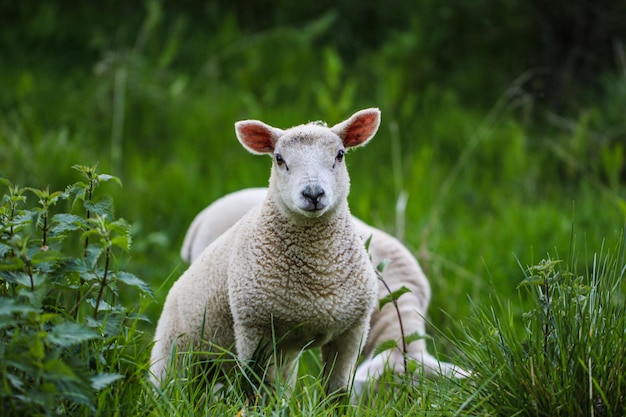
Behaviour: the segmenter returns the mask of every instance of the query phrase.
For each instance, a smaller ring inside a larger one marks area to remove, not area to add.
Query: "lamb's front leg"
[[[366,322],[339,335],[330,342],[322,347],[322,357],[324,365],[324,377],[327,382],[326,393],[346,393],[350,377],[356,366],[357,359],[367,335],[369,323]]]
[[[246,326],[235,324],[234,332],[235,336],[235,344],[237,356],[244,364],[251,364],[252,360],[259,360],[262,352],[264,347],[263,345],[264,341],[264,332],[259,328]]]
[[[294,372],[297,373],[297,352],[275,350],[274,341],[268,338],[264,329],[253,327],[242,327],[244,326],[235,329],[237,355],[240,360],[251,367],[264,381],[274,385],[280,374],[292,388],[295,383],[295,377]]]

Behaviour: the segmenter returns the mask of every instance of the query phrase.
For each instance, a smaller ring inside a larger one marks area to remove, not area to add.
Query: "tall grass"
[[[626,317],[625,313],[626,267],[624,236],[610,249],[603,247],[593,255],[592,261],[581,272],[573,258],[566,262],[557,259],[547,258],[525,269],[520,291],[529,295],[533,302],[521,318],[511,306],[511,302],[492,297],[492,306],[478,306],[475,317],[463,324],[464,338],[461,348],[478,381],[485,381],[471,394],[485,403],[491,413],[504,416],[571,416],[575,415],[600,416],[622,416],[626,411]],[[577,252],[573,251],[570,255],[577,257]]]

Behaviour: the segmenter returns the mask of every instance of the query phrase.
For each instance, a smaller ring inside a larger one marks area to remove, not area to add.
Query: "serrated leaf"
[[[81,234],[81,240],[85,240],[86,238],[90,238],[95,237],[100,238],[103,236],[97,228],[92,228],[87,230]]]
[[[0,258],[4,258],[6,254],[7,254],[10,252],[11,248],[10,246],[3,243],[0,243]],[[4,259],[3,260],[4,262]]]
[[[122,234],[117,236],[116,236],[111,239],[111,244],[125,251],[131,250],[130,249],[131,239],[129,234]]]
[[[3,273],[2,276],[8,283],[21,285],[26,286],[30,286],[30,276],[26,272],[22,272],[6,271],[6,273]]]
[[[38,312],[38,309],[26,304],[21,304],[12,299],[1,297],[0,300],[0,315],[4,315],[8,316],[14,314],[20,313],[22,314],[34,312]]]
[[[117,280],[127,285],[135,287],[140,289],[141,291],[152,295],[152,291],[149,285],[145,282],[134,275],[130,273],[126,272],[119,272],[117,275]]]
[[[123,375],[116,373],[101,373],[91,377],[91,382],[92,388],[96,390],[100,390],[106,387],[114,382],[123,378]]]
[[[55,326],[52,331],[48,335],[48,340],[57,345],[63,347],[67,347],[89,340],[99,337],[98,333],[89,328],[77,323],[62,323],[62,324]]]
[[[387,304],[395,300],[398,300],[402,295],[406,293],[411,292],[412,291],[405,286],[403,286],[400,288],[392,292],[379,300],[379,310],[383,310],[381,309]]]
[[[44,189],[38,189],[31,187],[25,187],[25,190],[27,190],[33,193],[37,198],[41,199],[48,195],[48,190]]]
[[[87,250],[87,255],[84,259],[86,268],[89,270],[96,268],[97,262],[104,252],[105,249],[101,246],[97,244],[90,244]],[[82,239],[84,240],[84,235]]]
[[[388,350],[394,349],[398,347],[398,342],[394,339],[389,339],[382,342],[378,345],[376,347],[374,351],[373,356],[377,356],[379,354]]]
[[[84,201],[84,207],[88,210],[101,216],[112,213],[113,203],[111,198],[107,196],[101,200],[96,202],[88,201]]]
[[[90,171],[91,169],[91,168],[85,165],[76,164],[71,167],[71,168],[76,170],[84,174]]]
[[[121,319],[119,314],[109,313],[108,314],[102,315],[98,318],[88,317],[86,319],[86,324],[91,327],[95,329],[99,332],[105,337],[114,336],[119,336],[120,332],[120,326],[123,320]]]
[[[110,304],[104,300],[101,299],[99,303],[98,311],[100,312],[113,311],[114,307]],[[96,300],[92,298],[91,298],[87,300],[87,303],[91,306],[95,308],[96,304]]]
[[[405,337],[405,340],[407,345],[419,340],[429,339],[429,335],[422,334],[419,332],[413,332]]]
[[[99,181],[105,182],[110,181],[112,181],[116,183],[120,186],[122,186],[122,184],[121,180],[117,177],[107,174],[99,174],[97,177]]]
[[[37,265],[46,262],[56,262],[65,259],[63,253],[53,250],[40,250],[36,252],[31,261],[33,265]]]
[[[518,284],[517,289],[519,289],[523,287],[528,286],[534,285],[535,286],[544,285],[545,283],[545,277],[537,275],[533,275],[535,276],[530,276]]]
[[[29,210],[25,210],[14,216],[13,221],[9,223],[14,226],[23,226],[32,224],[37,217],[37,213]]]
[[[84,201],[88,189],[88,185],[82,182],[79,182],[67,187],[65,193],[65,197],[69,199],[71,208],[75,208],[74,207],[77,201]]]
[[[54,225],[51,229],[51,233],[56,234],[78,230],[86,227],[86,223],[82,217],[75,215],[67,213],[62,213],[60,214],[56,214],[52,219]]]

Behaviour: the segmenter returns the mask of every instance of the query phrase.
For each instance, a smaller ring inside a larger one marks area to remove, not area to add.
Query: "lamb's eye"
[[[336,156],[336,161],[341,162],[344,156],[345,152],[344,150],[339,150]]]
[[[281,154],[277,153],[275,155],[275,159],[278,166],[281,167],[285,166],[285,162]]]

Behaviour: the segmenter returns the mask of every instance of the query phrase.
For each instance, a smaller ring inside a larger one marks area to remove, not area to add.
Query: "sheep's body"
[[[168,359],[174,343],[185,348],[198,348],[210,352],[214,349],[233,348],[240,360],[249,361],[258,354],[258,349],[276,342],[281,368],[288,374],[300,350],[321,345],[329,392],[344,390],[369,327],[369,318],[376,301],[376,277],[350,215],[347,203],[349,180],[343,159],[344,148],[358,146],[370,140],[379,126],[379,111],[373,109],[360,112],[331,129],[318,124],[303,125],[284,131],[253,120],[236,124],[239,141],[253,153],[274,153],[269,191],[262,204],[251,210],[206,248],[173,286],[168,295],[156,330],[151,369],[154,382],[158,384],[164,377]],[[272,370],[266,375],[271,379],[276,376]],[[202,339],[212,343],[202,347]]]
[[[210,244],[231,227],[251,209],[255,206],[261,204],[267,195],[267,188],[251,188],[231,193],[213,202],[196,216],[187,230],[181,250],[181,257],[187,262],[192,263]]]
[[[353,217],[356,231],[364,242],[371,237],[369,248],[372,266],[376,267],[384,258],[390,261],[384,270],[384,278],[392,292],[405,285],[410,291],[398,298],[398,304],[403,321],[405,335],[416,333],[425,335],[425,317],[431,294],[429,283],[418,262],[406,247],[394,237]],[[262,203],[267,193],[267,188],[250,188],[231,193],[217,200],[200,212],[193,221],[186,234],[181,251],[182,258],[188,262],[194,262],[203,249],[215,239],[227,231],[238,219]],[[380,310],[376,309],[371,316],[369,336],[363,350],[364,360],[358,368],[355,378],[355,386],[358,391],[368,379],[377,379],[386,368],[399,373],[404,373],[404,361],[400,350],[388,350],[378,355],[373,355],[375,349],[380,343],[390,339],[400,340],[402,333],[395,308],[390,302]],[[429,374],[443,374],[451,376],[467,376],[466,372],[449,363],[439,361],[427,352],[425,340],[421,339],[411,343],[406,347],[410,356],[423,364],[425,372]],[[378,297],[381,298],[388,294],[387,288],[379,280]]]

